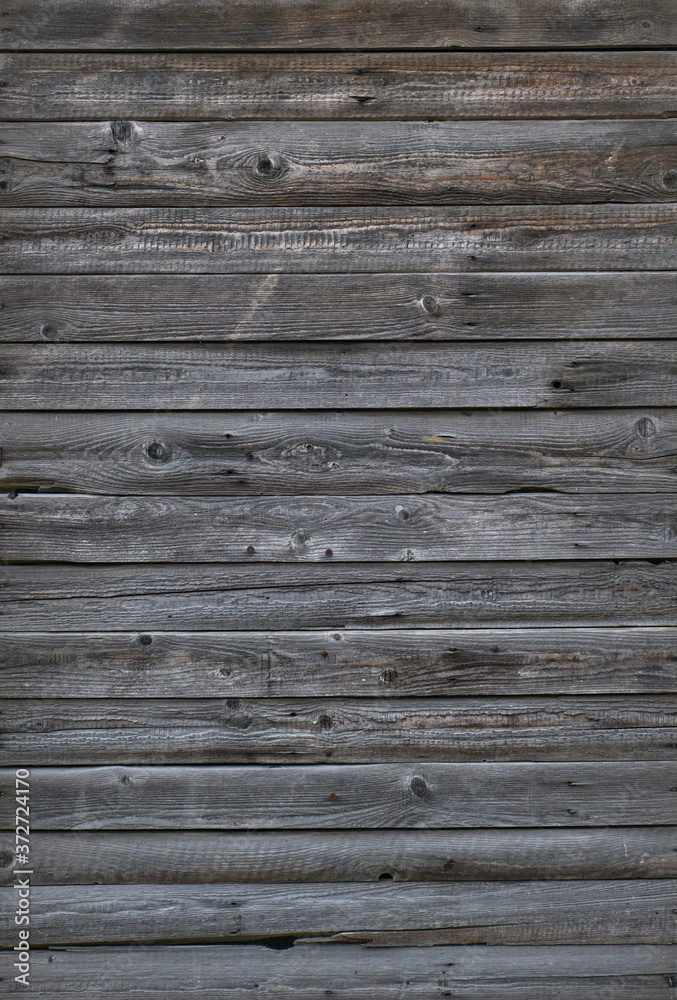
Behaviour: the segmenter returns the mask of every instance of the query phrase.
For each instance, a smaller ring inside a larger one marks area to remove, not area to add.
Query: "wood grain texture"
[[[32,945],[147,943],[159,942],[207,943],[292,935],[314,939],[332,935],[351,942],[516,945],[581,944],[675,944],[673,909],[677,886],[674,880],[654,880],[455,883],[353,883],[281,885],[251,885],[235,884],[173,887],[158,885],[122,886],[35,886],[31,893],[31,941]],[[16,889],[0,887],[0,911],[7,917],[6,930],[0,932],[0,945],[10,949],[16,935],[10,918],[16,907]]]
[[[151,49],[229,49],[238,50],[330,49],[567,48],[630,48],[641,46],[662,48],[677,45],[677,29],[669,0],[637,0],[630,6],[622,0],[593,0],[581,9],[561,0],[526,5],[516,0],[505,3],[489,0],[480,6],[472,0],[431,0],[421,12],[398,0],[385,0],[379,7],[366,8],[356,0],[336,0],[329,9],[321,3],[296,0],[272,0],[264,6],[260,0],[246,0],[229,9],[226,17],[219,0],[202,0],[197,4],[179,0],[116,0],[106,3],[83,0],[7,0],[1,47],[5,49]]]
[[[670,492],[677,485],[675,463],[677,448],[677,410],[641,410],[547,411],[403,411],[347,412],[335,411],[231,413],[0,413],[1,490],[60,491],[107,494],[236,496],[266,494],[506,493],[517,490],[628,493]]]
[[[228,123],[223,121],[166,123],[126,119],[113,121],[40,123],[5,123],[0,126],[2,148],[0,205],[4,207],[85,206],[278,206],[564,204],[675,202],[677,195],[677,140],[673,124],[667,121],[449,122],[292,122]]]
[[[41,803],[30,824],[34,830],[251,829],[418,829],[506,827],[579,827],[641,825],[676,825],[675,762],[640,762],[510,763],[422,763],[410,764],[247,766],[33,767],[30,775],[32,800]],[[7,792],[15,786],[14,769],[1,769],[0,829],[14,829],[14,802]]]
[[[82,632],[84,623],[92,630],[130,631],[243,631],[339,629],[396,629],[388,639],[393,644],[404,628],[465,628],[473,631],[479,628],[574,626],[677,626],[677,562],[609,561],[447,563],[343,564],[326,560],[321,564],[269,564],[226,566],[215,564],[136,564],[132,574],[127,566],[19,565],[0,569],[0,608],[4,630]],[[581,643],[590,644],[599,670],[608,654],[620,671],[618,639],[596,632],[575,634],[570,647],[566,632],[543,634],[546,643],[520,646],[525,654],[550,655],[559,648],[577,654],[563,661],[577,674]],[[186,664],[184,657],[199,657],[199,662],[219,667],[228,637],[182,635],[165,639],[163,669]],[[627,651],[635,667],[650,655],[648,679],[657,670],[656,679],[670,677],[670,647],[658,653],[662,639],[657,632],[629,633]],[[90,661],[102,640],[60,637],[67,663],[78,670]],[[253,662],[277,662],[277,655],[298,657],[303,636],[287,636],[275,657],[264,639]],[[103,640],[113,662],[137,662],[136,642],[109,636]],[[37,655],[45,672],[52,654],[39,638],[27,639],[17,663]],[[432,637],[411,635],[403,638],[405,660],[415,654],[414,642],[431,643]],[[311,649],[328,649],[326,636],[310,636]],[[234,635],[236,657],[242,656],[242,644],[253,639]],[[475,669],[486,650],[471,644]],[[367,636],[341,635],[342,639],[365,643]],[[383,641],[383,635],[375,635],[369,658]],[[442,634],[440,640],[454,648],[459,644]],[[359,646],[358,658],[364,663],[367,647]],[[221,695],[223,688],[200,692]],[[345,694],[371,693],[351,688]],[[142,662],[153,664],[156,653]],[[303,690],[297,694],[329,693]],[[265,686],[252,693],[266,693]]]
[[[127,697],[220,697],[424,697],[549,694],[677,693],[676,629],[672,628],[519,629],[389,630],[382,628],[331,632],[123,632],[119,633],[43,632],[1,633],[0,674],[5,697]],[[84,621],[95,622],[98,602],[90,596],[87,611],[71,599],[54,594],[56,608],[64,600],[73,606],[73,621],[51,614],[55,630]],[[29,599],[20,622],[50,621],[50,613]],[[122,618],[132,599],[121,594],[110,599]],[[629,577],[621,572],[617,583],[635,596]],[[193,629],[200,624],[199,606],[191,608]],[[156,610],[147,612],[147,622],[158,616]],[[582,577],[589,564],[578,569]]]
[[[292,991],[304,1000],[315,1000],[331,981],[333,994],[341,1000],[363,1000],[366,992],[381,1000],[390,1000],[395,994],[403,1000],[428,1000],[432,995],[449,993],[460,1000],[481,1000],[490,988],[492,1000],[669,1000],[675,994],[670,984],[677,960],[673,945],[537,946],[440,946],[433,948],[373,949],[347,944],[337,947],[312,944],[280,950],[254,945],[220,945],[68,947],[34,951],[34,991],[38,996],[83,998],[98,995],[114,1000],[129,996],[130,968],[133,964],[135,993],[143,1000],[178,1000],[188,992],[204,1000],[245,1000],[252,995],[280,1000]],[[225,961],[233,982],[224,983]]]
[[[641,504],[629,495],[588,494],[584,497],[545,493],[492,496],[403,495],[388,497],[263,497],[219,499],[159,497],[101,497],[88,495],[27,493],[0,497],[3,555],[8,561],[135,562],[325,562],[332,558],[347,562],[480,560],[677,558],[677,498],[673,494],[642,494]]]
[[[0,57],[3,84],[0,94],[0,117],[6,120],[90,120],[132,117],[159,120],[314,120],[454,119],[629,118],[674,117],[677,112],[677,61],[674,51],[479,52],[203,53],[8,52]]]
[[[623,339],[638,340],[676,337],[674,272],[614,272],[361,274],[163,275],[56,275],[0,276],[0,300],[2,308],[1,342],[151,342],[191,341],[406,340]]]
[[[677,346],[672,341],[643,341],[640,351],[629,341],[581,341],[538,343],[354,344],[222,344],[218,345],[88,344],[3,345],[0,354],[0,401],[4,409],[244,409],[384,408],[396,400],[400,407],[531,407],[563,409],[628,406],[674,406],[677,401]],[[644,434],[651,437],[652,426],[646,423]]]
[[[654,205],[433,207],[429,208],[166,208],[117,208],[5,209],[0,220],[0,267],[6,274],[96,272],[100,273],[169,272],[215,273],[429,271],[675,270],[677,266],[677,204]]]
[[[662,696],[580,697],[512,699],[508,698],[324,699],[98,699],[1,699],[0,765],[10,766],[18,759],[23,765],[152,764],[266,764],[355,763],[457,761],[677,760],[677,697]]]
[[[158,883],[162,884],[350,882],[394,881],[398,882],[587,879],[677,878],[677,827],[660,826],[564,829],[369,831],[249,831],[245,833],[204,831],[70,832],[34,832],[30,840],[34,885]],[[0,885],[13,884],[13,833],[0,833]]]

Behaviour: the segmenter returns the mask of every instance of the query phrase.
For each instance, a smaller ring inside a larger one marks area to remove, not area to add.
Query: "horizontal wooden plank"
[[[677,799],[674,762],[644,762],[343,764],[271,766],[177,766],[35,767],[30,770],[31,798],[40,805],[31,817],[34,830],[225,829],[372,829],[379,828],[572,827],[634,825],[676,825]],[[14,829],[14,768],[0,770],[0,829]]]
[[[530,407],[572,409],[588,407],[673,406],[677,401],[677,342],[643,341],[640,350],[630,341],[566,341],[530,343],[360,344],[221,344],[217,345],[107,344],[46,344],[40,345],[4,344],[1,351],[0,400],[3,409],[253,409],[384,408],[395,402],[401,407]],[[645,436],[651,436],[652,426],[644,422]]]
[[[284,632],[143,632],[139,633],[41,632],[1,633],[0,674],[4,696],[38,698],[108,697],[188,697],[422,697],[460,695],[592,694],[677,692],[676,628],[614,628],[391,630],[378,628],[371,630]],[[38,604],[28,596],[26,608],[8,611],[15,624],[48,623],[53,617],[55,630],[95,620],[106,601],[90,596],[79,600],[56,594]],[[111,616],[133,617],[134,601],[130,595],[110,593]],[[621,572],[616,579],[618,589],[641,603],[643,596],[636,577]],[[603,579],[588,572],[595,564],[575,565],[581,576],[580,599],[586,601],[584,582],[604,588]],[[193,614],[191,626],[199,629],[201,606],[186,602],[184,615]],[[555,592],[557,569],[550,565],[541,567]],[[660,588],[661,579],[647,574],[643,584]],[[36,571],[35,588],[50,584]],[[158,616],[158,609],[147,609],[147,622]],[[299,588],[294,595],[299,603],[304,593]],[[666,598],[674,612],[674,595]],[[258,603],[267,609],[265,594]],[[308,609],[314,605],[310,591]]]
[[[673,880],[594,881],[435,883],[312,883],[289,885],[254,885],[232,884],[204,886],[33,886],[31,893],[31,944],[38,947],[63,944],[172,943],[206,943],[283,936],[318,938],[333,934],[352,942],[517,945],[577,944],[674,944],[673,910],[677,883]],[[11,917],[16,909],[16,888],[0,887],[0,912],[7,918],[0,936],[1,947],[12,948],[17,934]]]
[[[407,119],[623,118],[673,117],[677,108],[677,60],[673,51],[475,52],[205,53],[6,52],[0,60],[3,84],[0,94],[0,117],[6,120],[122,119],[129,116],[159,120],[242,119],[256,120]]]
[[[399,340],[619,339],[672,338],[677,335],[674,305],[675,272],[640,272],[436,274],[313,274],[156,275],[0,276],[0,299],[3,311],[0,342],[190,341]]]
[[[533,698],[385,699],[239,699],[160,698],[87,700],[82,698],[1,700],[0,764],[7,767],[20,760],[25,765],[271,763],[360,763],[432,761],[475,761],[664,760],[677,759],[677,696],[652,696]]]
[[[325,560],[323,564],[254,565],[182,564],[135,565],[133,573],[125,566],[77,566],[61,564],[0,567],[0,611],[4,630],[61,632],[91,630],[159,632],[152,656],[145,655],[146,668],[162,655],[162,670],[180,686],[179,694],[189,693],[201,670],[182,687],[181,673],[191,663],[215,669],[231,647],[238,662],[244,643],[254,642],[252,636],[160,636],[166,629],[190,633],[211,630],[256,631],[306,629],[390,629],[388,657],[401,648],[400,667],[434,639],[414,634],[403,637],[402,628],[469,628],[463,648],[474,670],[479,669],[487,648],[474,642],[478,628],[570,626],[677,626],[677,562],[593,561],[532,563],[342,564]],[[628,683],[627,664],[647,671],[643,683],[665,683],[671,675],[673,661],[661,647],[663,632],[613,633],[575,632],[570,646],[565,632],[540,633],[546,642],[541,646],[537,636],[513,633],[519,644],[508,648],[527,659],[505,662],[508,668],[543,662],[560,663],[552,651],[568,650],[565,668],[581,679],[591,663],[579,675],[580,658],[588,648],[594,657],[596,678],[607,685],[607,657]],[[93,636],[62,639],[60,669],[69,663],[79,677],[93,656],[103,655],[120,670],[126,663],[137,678],[138,637]],[[36,656],[44,678],[52,676],[52,647],[37,636],[20,641],[17,665],[24,669]],[[263,635],[257,653],[265,663],[302,656],[304,636],[275,636],[275,655]],[[376,653],[384,637],[337,633],[343,641],[358,642],[355,652],[362,665],[376,656],[381,668],[393,665]],[[303,671],[317,670],[316,649],[328,649],[328,636],[316,634],[308,639],[314,659],[304,661]],[[284,694],[371,694],[361,687],[344,691],[332,689],[288,691]],[[460,646],[453,636],[439,635],[440,643],[452,648]],[[103,694],[134,694],[134,689],[104,688]],[[268,688],[256,685],[241,694],[267,694]],[[207,687],[198,693],[221,695],[225,689]],[[504,693],[542,693],[538,690],[513,689]],[[417,670],[427,662],[416,655]],[[429,693],[457,693],[446,689]],[[391,645],[401,638],[403,647]]]
[[[236,496],[263,494],[284,494],[499,493],[533,489],[566,492],[668,492],[676,486],[677,410],[645,409],[639,415],[636,410],[550,411],[305,412],[209,413],[0,413],[1,490],[67,491],[109,494]]]
[[[0,219],[0,267],[6,274],[49,273],[207,272],[212,273],[431,271],[674,270],[677,266],[677,204],[611,205],[437,207],[425,208],[115,208],[5,209]]]
[[[430,121],[362,122],[160,122],[124,119],[111,121],[1,124],[2,154],[0,203],[3,207],[86,206],[236,206],[457,205],[674,202],[677,198],[677,137],[670,121],[450,122]]]
[[[677,558],[677,499],[674,493],[631,495],[588,494],[580,496],[541,492],[496,496],[403,495],[388,497],[351,497],[315,496],[230,498],[114,497],[68,494],[10,494],[0,498],[3,556],[7,561],[134,562],[325,562],[333,557],[342,562],[471,560]]]
[[[33,951],[31,989],[37,996],[100,997],[117,1000],[129,997],[130,987],[141,1000],[179,1000],[189,992],[203,1000],[245,1000],[252,995],[279,1000],[290,995],[315,1000],[331,982],[332,995],[342,1000],[363,1000],[366,994],[382,1000],[427,1000],[434,995],[452,995],[459,1000],[481,1000],[490,988],[492,1000],[671,1000],[674,991],[671,985],[677,958],[673,945],[519,946],[441,946],[423,949],[414,947],[383,950],[347,944],[337,948],[313,944],[279,950],[253,945],[220,945],[67,947]],[[26,988],[16,983],[16,992]]]
[[[245,833],[204,831],[154,832],[34,832],[30,840],[33,885],[171,883],[181,884],[291,882],[452,881],[677,878],[677,827],[660,826],[565,829],[402,831],[249,831]],[[1,833],[0,838],[0,885],[13,884],[14,833]]]
[[[358,0],[336,0],[328,10],[325,5],[297,0],[272,0],[263,9],[259,0],[241,0],[225,17],[219,0],[200,0],[198,4],[177,0],[169,4],[160,0],[122,0],[93,4],[86,0],[7,0],[3,26],[2,49],[246,49],[339,49],[558,48],[577,47],[588,48],[653,46],[660,48],[677,45],[677,33],[671,4],[665,0],[637,0],[630,9],[623,0],[596,0],[576,9],[564,0],[551,0],[526,6],[518,1],[487,0],[480,9],[468,0],[430,0],[421,11],[394,0],[388,0],[377,9],[363,6]]]

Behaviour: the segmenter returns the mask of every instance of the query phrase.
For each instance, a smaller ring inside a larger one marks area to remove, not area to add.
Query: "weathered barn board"
[[[567,879],[677,879],[677,828],[668,826],[642,827],[513,829],[477,830],[248,831],[244,833],[215,831],[159,831],[35,832],[31,840],[35,867],[32,883],[50,885],[169,883],[207,884],[228,882],[255,883],[411,881],[416,882]],[[0,833],[0,885],[10,885],[13,845],[9,833]]]
[[[631,339],[673,338],[677,331],[674,304],[675,272],[650,271],[641,273],[579,272],[301,274],[285,273],[217,275],[198,274],[154,275],[60,275],[0,276],[0,300],[3,309],[0,342],[104,342],[241,341],[412,340]]]
[[[420,10],[398,0],[384,0],[379,6],[366,7],[358,0],[336,0],[331,5],[301,0],[244,0],[225,9],[219,0],[200,0],[199,4],[178,0],[56,0],[6,0],[1,48],[10,49],[228,49],[259,50],[338,49],[557,48],[580,47],[603,48],[664,47],[677,45],[677,26],[671,0],[635,0],[631,8],[624,0],[594,0],[582,7],[565,0],[546,0],[539,4],[500,0],[431,0]]]
[[[670,50],[646,51],[394,52],[288,53],[134,53],[98,52],[38,53],[6,52],[0,59],[3,83],[0,93],[0,119],[54,121],[138,118],[161,120],[286,120],[492,119],[641,118],[673,117],[677,109],[677,55]]]
[[[149,766],[35,767],[31,769],[32,793],[41,806],[32,823],[34,830],[91,829],[371,829],[383,827],[421,829],[496,827],[671,825],[677,824],[677,795],[674,762],[613,762],[557,763],[421,763],[411,764],[243,766]],[[4,801],[0,802],[0,829],[11,828],[15,810],[5,790],[14,786],[14,770],[1,769],[0,778]]]
[[[0,202],[4,206],[90,206],[415,205],[530,204],[673,202],[677,199],[677,137],[670,121],[561,121],[554,130],[550,122],[371,122],[366,128],[361,122],[157,122],[142,120],[3,124],[0,129],[3,156],[0,174],[4,182]]]
[[[3,214],[0,235],[0,267],[6,273],[128,273],[141,272],[266,273],[270,271],[331,272],[490,270],[673,270],[677,268],[677,204],[639,205],[488,206],[412,208],[139,208],[79,208],[7,209]]]
[[[66,944],[235,941],[288,935],[313,939],[336,934],[360,943],[486,944],[491,945],[641,943],[674,944],[674,879],[601,881],[430,883],[362,883],[261,885],[165,886],[53,886],[32,888],[31,942],[38,946]],[[0,912],[9,918],[16,905],[13,888],[0,888]],[[0,946],[10,949],[15,935],[9,919],[0,935]]]

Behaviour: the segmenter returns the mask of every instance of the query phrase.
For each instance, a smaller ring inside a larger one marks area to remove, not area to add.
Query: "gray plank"
[[[158,120],[241,119],[257,120],[410,119],[644,118],[674,115],[677,104],[677,61],[673,51],[480,52],[204,53],[7,52],[0,58],[3,86],[0,96],[0,117],[6,120],[122,119],[128,116]]]
[[[447,122],[432,121],[362,122],[160,122],[126,119],[89,122],[7,123],[0,125],[2,153],[0,204],[4,207],[85,206],[271,206],[571,204],[673,202],[677,199],[677,136],[669,121]]]
[[[336,0],[330,8],[297,0],[272,0],[263,7],[260,0],[243,0],[225,14],[219,0],[202,0],[197,4],[179,0],[118,0],[94,3],[87,0],[7,0],[1,45],[5,49],[171,49],[296,49],[353,49],[544,48],[665,47],[677,45],[677,35],[672,6],[667,0],[637,0],[630,9],[622,0],[594,0],[583,8],[574,8],[564,0],[545,0],[537,5],[487,0],[480,9],[468,0],[431,0],[420,10],[389,0],[377,7],[366,7],[357,0]]]
[[[429,883],[356,883],[268,885],[231,884],[204,886],[33,886],[31,893],[31,945],[38,946],[105,943],[207,943],[289,935],[314,940],[329,936],[357,943],[398,943],[518,945],[587,944],[675,944],[673,909],[677,884],[674,880],[632,880],[608,881]],[[16,888],[0,887],[0,912],[7,918],[0,936],[0,946],[11,949],[16,939],[16,929],[11,918],[16,908]]]
[[[404,829],[499,827],[674,825],[677,821],[677,794],[674,762],[640,762],[343,764],[271,766],[245,765],[166,766],[34,767],[30,770],[31,798],[40,805],[31,817],[34,830],[235,829],[372,829],[386,827]],[[0,770],[0,829],[13,829],[15,771],[9,768]]]
[[[582,879],[677,878],[677,830],[676,826],[563,829],[371,831],[249,831],[245,833],[204,831],[154,832],[34,832],[31,837],[32,885],[172,883],[204,884],[229,882],[260,883],[407,881],[411,882]],[[0,838],[0,884],[13,884],[13,833],[1,833]]]
[[[673,270],[677,267],[677,205],[609,205],[440,207],[424,208],[114,208],[5,209],[0,220],[0,267],[6,273],[133,273],[192,272],[215,273],[429,271]]]
[[[143,650],[144,660],[139,662],[138,636],[60,638],[64,667],[81,672],[101,648],[109,661],[139,674],[133,665],[143,661],[148,669],[161,655],[164,670],[185,694],[180,676],[192,660],[208,670],[219,667],[228,648],[239,663],[243,643],[254,641],[251,636],[234,636],[232,648],[227,636],[161,635],[168,629],[192,633],[206,630],[253,631],[307,629],[390,629],[388,657],[401,648],[398,668],[404,668],[417,647],[434,641],[431,636],[405,635],[402,647],[394,646],[403,629],[584,626],[677,626],[677,562],[595,561],[527,563],[343,564],[326,560],[320,564],[179,564],[136,564],[132,574],[127,566],[75,566],[62,564],[3,567],[0,573],[0,610],[4,630],[60,632],[94,630],[157,632],[157,646]],[[539,670],[559,662],[552,652],[567,649],[566,666],[578,680],[581,645],[592,648],[600,683],[608,684],[606,661],[628,681],[628,666],[642,667],[644,684],[666,683],[673,671],[670,647],[661,651],[661,632],[628,633],[627,659],[616,633],[573,633],[573,647],[563,633],[544,633],[545,645],[531,643],[538,637],[519,634],[519,655],[538,655]],[[310,649],[352,649],[331,644],[329,634],[309,636],[277,636],[274,655],[263,636],[250,666],[301,656],[299,643],[310,642]],[[22,668],[33,661],[54,681],[51,648],[39,637],[26,637],[8,662]],[[384,637],[350,636],[339,631],[340,641],[359,643],[355,650],[361,663],[380,663],[379,670],[394,665],[376,652]],[[475,671],[486,655],[486,647],[464,643],[478,633],[472,632],[460,647]],[[508,670],[535,662],[528,659],[504,661]],[[315,655],[304,661],[304,671],[320,668]],[[442,633],[439,641],[454,649],[460,644]],[[242,694],[266,694],[259,682]],[[200,693],[221,695],[225,689],[208,687]],[[287,694],[329,693],[305,689]],[[344,694],[371,694],[359,687]],[[417,670],[429,661],[416,657]],[[540,693],[522,689],[505,693]]]
[[[226,951],[220,945],[65,947],[49,951],[37,949],[33,954],[32,990],[37,996],[101,997],[118,1000],[129,996],[130,985],[141,1000],[178,1000],[189,992],[203,1000],[247,1000],[255,989],[257,997],[284,998],[292,992],[305,1000],[315,1000],[331,981],[333,995],[341,1000],[364,1000],[366,993],[381,1000],[391,1000],[394,995],[406,1000],[429,1000],[430,996],[451,994],[460,1000],[485,999],[490,988],[492,1000],[668,1000],[674,992],[670,984],[677,959],[674,946],[623,945],[569,946],[440,946],[433,948],[370,949],[352,945],[334,947],[313,944],[281,950],[253,945],[230,945]]]
[[[0,299],[3,311],[0,341],[31,342],[189,341],[400,340],[626,339],[673,338],[677,335],[674,304],[675,273],[656,271],[639,273],[591,272],[539,273],[313,274],[158,275],[0,276]]]
[[[529,698],[453,699],[444,698],[206,699],[194,698],[100,699],[1,699],[0,764],[7,766],[21,760],[22,765],[153,764],[252,764],[334,763],[363,763],[433,761],[677,760],[677,696],[657,696]]]
[[[322,412],[136,413],[0,413],[0,488],[4,490],[71,491],[104,494],[237,496],[263,494],[505,493],[520,489],[643,493],[668,492],[676,486],[677,410],[641,410],[547,411],[428,411]]]
[[[677,497],[673,494],[643,494],[639,504],[633,495],[588,494],[581,496],[540,492],[497,496],[400,495],[388,497],[347,497],[317,496],[229,498],[114,497],[68,494],[9,494],[0,498],[0,515],[4,558],[9,561],[132,562],[257,562],[398,561],[677,558]]]
[[[39,346],[6,343],[1,349],[0,404],[7,410],[46,409],[254,409],[383,408],[396,401],[400,407],[527,407],[577,409],[586,407],[673,406],[677,403],[677,343],[658,340],[642,342],[641,351],[630,341],[513,342],[422,344],[222,344],[218,345],[106,344],[44,344]],[[645,424],[645,435],[651,435],[651,425]]]

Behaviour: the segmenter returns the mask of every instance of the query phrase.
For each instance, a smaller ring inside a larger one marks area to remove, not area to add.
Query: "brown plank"
[[[1,61],[3,86],[0,92],[0,117],[6,120],[54,120],[146,118],[157,120],[233,120],[430,119],[626,118],[673,117],[677,106],[677,61],[674,51],[482,52],[202,53],[7,52]]]
[[[526,6],[517,0],[488,0],[479,8],[469,0],[430,0],[421,11],[396,0],[387,0],[378,7],[366,7],[357,0],[336,0],[329,9],[324,4],[294,0],[270,0],[263,9],[259,0],[243,0],[225,14],[219,0],[202,0],[197,4],[179,0],[115,0],[109,3],[72,0],[6,0],[2,42],[3,49],[150,49],[341,50],[345,49],[554,48],[631,48],[640,46],[661,48],[677,45],[677,33],[671,4],[665,0],[639,0],[630,7],[622,0],[593,0],[582,7],[574,7],[565,0],[550,0]]]
[[[31,839],[32,880],[33,885],[169,883],[173,884],[243,883],[414,881],[489,881],[514,880],[677,878],[677,828],[668,826],[565,829],[369,831],[257,831],[238,832],[190,831],[33,832]],[[13,884],[14,834],[0,832],[0,884]]]
[[[41,804],[31,817],[33,830],[251,829],[426,829],[506,827],[571,827],[645,825],[675,825],[677,821],[677,794],[674,762],[642,762],[345,764],[269,766],[176,766],[34,767],[30,769],[31,799]],[[0,829],[15,829],[15,768],[0,770]]]
[[[195,272],[214,273],[430,271],[674,270],[677,266],[677,205],[504,206],[409,208],[192,208],[116,208],[6,209],[2,215],[0,234],[0,267],[7,273],[130,273]]]
[[[28,342],[195,341],[393,340],[636,339],[677,337],[674,303],[675,273],[658,271],[637,273],[597,272],[537,273],[312,274],[158,275],[54,275],[0,276],[0,301],[3,308],[0,341]]]

